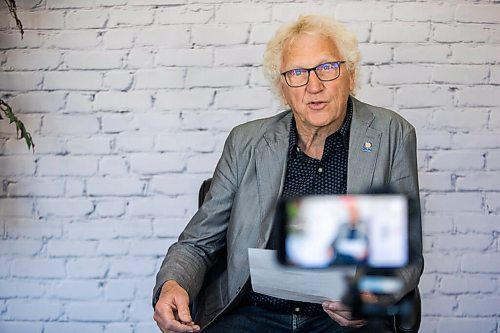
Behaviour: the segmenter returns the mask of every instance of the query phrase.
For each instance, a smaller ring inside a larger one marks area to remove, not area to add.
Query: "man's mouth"
[[[327,102],[323,101],[313,101],[306,104],[312,109],[317,110],[323,109],[327,104]]]

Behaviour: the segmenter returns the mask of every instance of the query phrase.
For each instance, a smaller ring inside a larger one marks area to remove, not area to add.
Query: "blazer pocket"
[[[212,288],[208,289],[207,287],[207,290],[205,294],[205,315],[209,316],[220,310],[224,307],[224,304],[222,294],[220,288]]]
[[[225,249],[220,254],[220,256],[213,267],[208,271],[203,289],[204,295],[204,313],[208,316],[221,309],[225,306],[225,300],[224,296],[227,296],[227,253]]]

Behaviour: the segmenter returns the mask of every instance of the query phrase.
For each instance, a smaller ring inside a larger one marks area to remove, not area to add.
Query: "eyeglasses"
[[[281,73],[284,77],[287,84],[291,87],[299,87],[307,85],[309,81],[310,72],[313,70],[320,81],[332,81],[336,79],[340,76],[340,64],[346,63],[343,61],[336,61],[334,62],[329,62],[321,64],[315,67],[309,68],[300,68],[294,69]]]

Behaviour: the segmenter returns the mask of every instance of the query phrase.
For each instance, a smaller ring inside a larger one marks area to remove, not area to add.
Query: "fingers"
[[[173,333],[190,332],[199,332],[199,327],[198,329],[194,329],[182,330],[177,330],[179,329],[172,330],[160,328],[160,331],[163,333]]]
[[[162,288],[159,299],[155,307],[153,318],[157,323],[158,326],[163,333],[180,332],[196,332],[200,331],[200,327],[193,322],[190,314],[189,305],[189,296],[185,290],[173,280],[165,283]]]
[[[161,331],[165,333],[176,332],[198,332],[201,328],[192,321],[188,322],[182,322],[176,319],[174,311],[171,307],[167,305],[163,306],[157,304],[153,318],[157,323]]]
[[[188,323],[192,322],[192,319],[190,314],[189,305],[189,301],[188,297],[184,297],[183,295],[179,295],[174,299],[177,309],[177,313],[178,317],[181,322]]]
[[[353,318],[352,313],[349,307],[340,302],[324,302],[323,307],[324,311],[335,321],[340,325],[346,327],[351,327],[360,328],[366,324],[366,320],[361,319]]]
[[[340,326],[347,327],[361,328],[362,327],[366,324],[366,320],[350,320],[337,313],[333,312],[326,311],[328,315],[340,325]]]
[[[346,306],[346,305],[339,301],[326,301],[322,303],[323,307],[329,309],[333,311],[351,311],[350,307]]]

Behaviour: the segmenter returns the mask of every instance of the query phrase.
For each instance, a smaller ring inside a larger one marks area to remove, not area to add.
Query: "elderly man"
[[[352,317],[350,309],[339,301],[310,304],[275,298],[253,292],[249,280],[248,248],[276,248],[276,231],[272,223],[278,198],[317,194],[362,193],[375,186],[390,185],[418,201],[419,192],[417,174],[415,129],[395,112],[365,104],[354,98],[360,57],[355,36],[339,23],[326,16],[302,16],[295,22],[283,26],[268,44],[264,58],[265,74],[289,109],[270,118],[253,121],[239,126],[231,131],[213,176],[212,185],[204,203],[175,243],[170,247],[158,275],[153,297],[154,317],[162,332],[196,332],[202,329],[207,332],[346,332],[365,325],[365,320]],[[423,267],[420,217],[410,225],[412,264],[399,273],[407,286],[401,295],[417,286]]]

